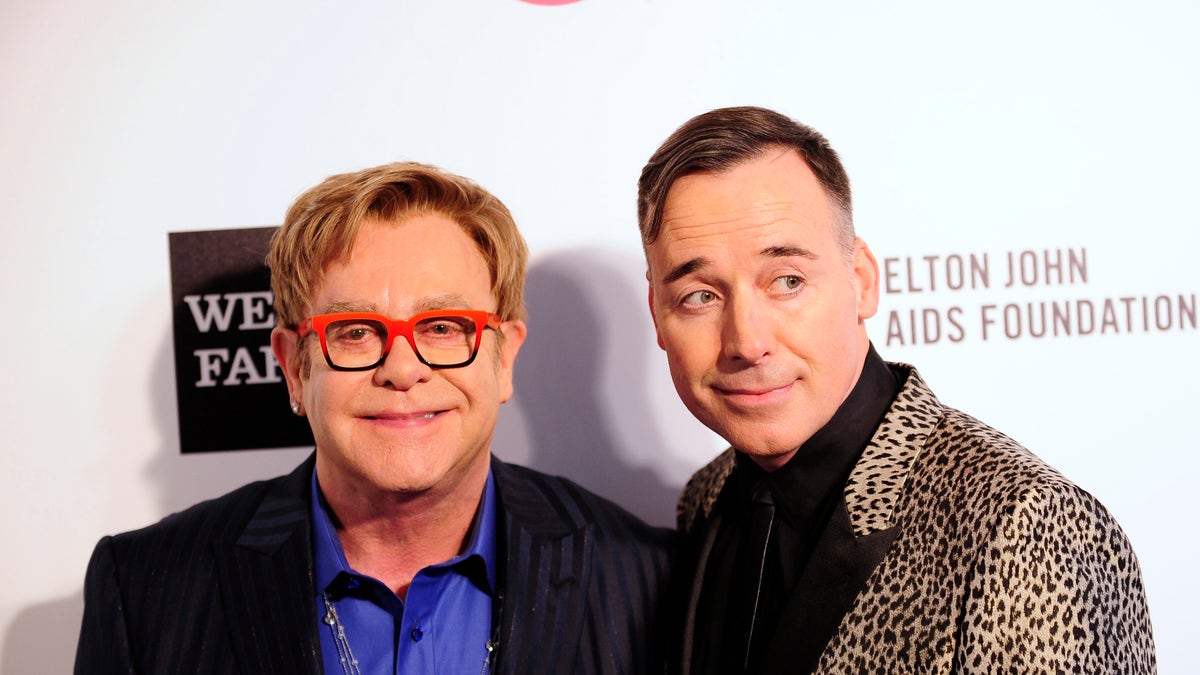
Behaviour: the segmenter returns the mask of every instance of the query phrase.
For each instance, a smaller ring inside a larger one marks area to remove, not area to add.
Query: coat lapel
[[[534,477],[520,474],[498,461],[493,461],[493,467],[502,513],[503,566],[500,577],[502,604],[500,623],[499,672],[516,674],[542,672],[572,672],[581,641],[586,599],[592,568],[592,536],[590,526],[572,527],[561,513],[563,505],[551,503],[545,492],[532,483]]]
[[[852,472],[840,502],[816,545],[813,555],[792,594],[768,651],[766,671],[770,673],[812,672],[826,647],[866,586],[869,579],[903,529],[896,518],[897,508],[910,472],[928,436],[941,416],[940,404],[911,366],[897,365],[908,373],[905,383]]]
[[[847,481],[843,496],[816,545],[812,557],[793,590],[767,654],[767,673],[811,672],[871,576],[903,530],[896,518],[897,507],[913,464],[942,414],[942,407],[914,369],[906,364],[891,364],[906,376],[905,382]],[[714,507],[734,468],[734,451],[729,450],[698,472],[689,483],[680,502],[679,528],[686,534],[704,534],[695,549],[694,567],[687,567],[692,584],[682,591],[683,616],[675,615],[682,625],[680,651],[682,672],[688,672],[694,648],[695,612],[711,550],[721,519]]]
[[[308,492],[315,458],[315,454],[289,475],[273,481],[244,528],[234,541],[219,541],[214,544],[221,592],[235,657],[242,673],[322,673],[313,582]]]
[[[844,500],[838,505],[792,593],[768,650],[765,670],[769,673],[806,673],[812,671],[826,645],[851,607],[869,577],[900,532],[898,526],[857,536],[852,530]]]

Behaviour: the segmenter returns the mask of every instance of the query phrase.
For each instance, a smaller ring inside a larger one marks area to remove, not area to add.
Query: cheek
[[[323,391],[319,381],[315,381],[308,376],[303,379],[304,385],[302,398],[306,416],[311,427],[315,430],[322,422],[324,417],[323,412],[322,399]]]
[[[703,379],[718,367],[724,347],[723,342],[721,316],[693,317],[688,320],[680,320],[667,317],[660,321],[658,335],[660,343],[666,354],[672,377],[678,390],[683,393],[683,385],[689,383],[694,387],[700,387]]]
[[[674,359],[669,359],[668,362],[672,384],[677,395],[686,408],[698,417],[704,413],[700,402],[703,398],[701,379],[700,374],[689,370]]]
[[[669,370],[678,391],[682,394],[686,388],[698,384],[708,369],[711,361],[708,357],[710,351],[705,342],[695,339],[675,339],[666,341],[666,351]]]
[[[309,376],[304,379],[304,393],[305,405],[309,412],[310,420],[314,426],[322,421],[334,409],[338,407],[339,403],[344,397],[343,393],[347,383],[342,381],[349,378],[330,377],[333,375],[346,375],[350,373],[332,373],[313,367]]]
[[[463,369],[452,369],[441,371],[441,387],[452,389],[458,397],[472,406],[501,402],[505,388],[502,369],[488,358],[485,362],[477,362]]]

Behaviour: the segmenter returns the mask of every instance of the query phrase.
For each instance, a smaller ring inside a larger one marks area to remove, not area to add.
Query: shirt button
[[[418,642],[422,640],[424,633],[420,626],[415,626],[410,630],[410,635],[413,642]]]

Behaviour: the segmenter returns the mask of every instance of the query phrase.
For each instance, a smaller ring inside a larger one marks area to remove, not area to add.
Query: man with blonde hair
[[[199,673],[642,673],[656,670],[658,593],[666,575],[667,535],[569,481],[501,462],[489,451],[500,406],[513,395],[513,365],[527,333],[522,299],[527,251],[510,213],[498,199],[467,179],[422,164],[400,163],[332,177],[302,195],[291,207],[268,253],[277,317],[271,345],[287,380],[292,412],[307,418],[316,441],[316,451],[290,475],[252,484],[135,532],[102,538],[89,565],[76,672]]]

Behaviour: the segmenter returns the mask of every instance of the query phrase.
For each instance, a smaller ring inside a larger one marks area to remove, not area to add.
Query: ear
[[[516,357],[526,338],[527,332],[527,326],[523,321],[515,320],[502,323],[499,330],[503,333],[504,337],[499,346],[500,350],[497,369],[500,398],[502,403],[511,399],[514,390],[513,381],[513,374]]]
[[[647,272],[648,292],[648,303],[650,314],[655,330],[658,345],[661,349],[665,349],[664,343],[660,332],[657,325],[657,319],[655,311],[655,299],[653,286],[650,282],[650,271]]]
[[[879,270],[877,262],[873,254],[864,240],[856,237],[854,246],[853,271],[853,278],[856,290],[857,306],[857,314],[860,322],[875,315],[878,309],[879,299]]]
[[[300,374],[300,339],[298,334],[292,330],[276,326],[271,332],[271,345],[273,353],[285,378],[289,393],[290,402],[297,403],[301,406],[297,414],[304,415],[303,381]]]

